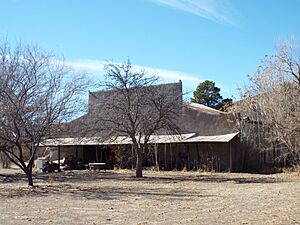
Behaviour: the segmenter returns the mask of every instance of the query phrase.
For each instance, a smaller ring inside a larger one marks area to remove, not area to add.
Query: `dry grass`
[[[83,171],[71,171],[49,175],[44,173],[36,177],[36,188],[29,188],[26,184],[26,178],[22,175],[0,175],[0,224],[25,224],[130,224],[139,225],[158,224],[194,224],[300,224],[300,178],[294,173],[287,173],[271,175],[238,174],[220,173],[178,172],[164,172],[146,171],[143,179],[134,179],[132,171],[95,172]]]

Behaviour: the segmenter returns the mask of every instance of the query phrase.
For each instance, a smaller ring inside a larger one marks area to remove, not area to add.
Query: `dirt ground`
[[[120,224],[124,225],[177,224],[300,224],[300,178],[298,174],[288,173],[268,175],[246,174],[214,173],[184,172],[163,172],[145,171],[143,179],[137,179],[133,177],[133,171],[102,171],[98,172],[82,171],[69,171],[52,174],[39,174],[35,176],[36,188],[29,188],[26,183],[26,178],[12,170],[8,171],[0,170],[0,225],[59,224],[73,225],[90,224]]]

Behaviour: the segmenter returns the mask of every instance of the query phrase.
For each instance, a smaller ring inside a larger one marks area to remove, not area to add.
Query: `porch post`
[[[61,172],[60,165],[60,154],[61,152],[60,153],[60,149],[61,151],[60,146],[58,146],[58,172]]]
[[[76,160],[78,160],[78,146],[76,144],[76,153],[75,151],[76,155]]]
[[[132,158],[132,163],[131,161],[132,165],[132,169],[134,169],[135,165],[134,167],[134,157],[135,155],[134,148],[133,144],[131,144],[131,148]]]
[[[156,169],[159,171],[158,154],[158,150],[157,147],[158,149],[157,143],[154,143],[154,148],[155,162]]]
[[[95,149],[96,157],[96,161],[98,164],[99,160],[99,149],[97,145]]]
[[[170,158],[170,168],[168,169],[173,170],[173,162],[172,149],[172,145],[170,142],[169,146]]]
[[[164,165],[165,163],[164,168],[165,172],[167,169],[167,143],[165,143],[164,154]]]
[[[231,146],[231,142],[229,142],[229,149],[230,161],[230,165],[229,172],[232,172],[232,153]]]

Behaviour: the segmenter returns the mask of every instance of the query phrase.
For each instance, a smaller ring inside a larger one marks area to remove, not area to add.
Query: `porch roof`
[[[117,136],[119,137],[112,138],[108,140],[104,140],[100,137],[94,137],[72,138],[61,138],[47,139],[42,142],[40,146],[63,146],[96,145],[124,145],[132,143],[130,138],[125,136]],[[234,137],[238,135],[239,131],[235,133],[232,133],[223,135],[207,136],[198,136],[194,133],[183,134],[179,135],[152,135],[148,143],[154,144],[155,143],[161,144],[162,143],[181,143],[204,142],[227,142],[231,141]]]
[[[41,144],[41,146],[66,146],[87,145],[122,145],[131,144],[131,138],[126,136],[117,136],[119,137],[114,137],[110,139],[104,140],[100,137],[93,137],[71,138],[60,138],[48,139],[44,140]],[[195,133],[187,133],[189,134],[173,135],[152,135],[148,143],[178,143],[183,141],[195,135]]]
[[[238,132],[234,132],[236,133],[231,133],[222,135],[206,136],[196,136],[189,138],[185,140],[182,141],[184,142],[190,142],[188,143],[195,142],[229,142],[240,133]]]

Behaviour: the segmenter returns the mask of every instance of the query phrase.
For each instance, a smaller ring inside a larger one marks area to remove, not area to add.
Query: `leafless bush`
[[[300,46],[289,43],[284,43],[280,48],[276,54],[266,57],[253,76],[249,76],[250,83],[246,86],[242,92],[242,100],[238,109],[239,124],[243,140],[249,144],[255,149],[259,149],[267,152],[274,151],[274,160],[281,160],[296,165],[300,163],[300,71]],[[276,151],[280,151],[280,154],[276,154]]]

